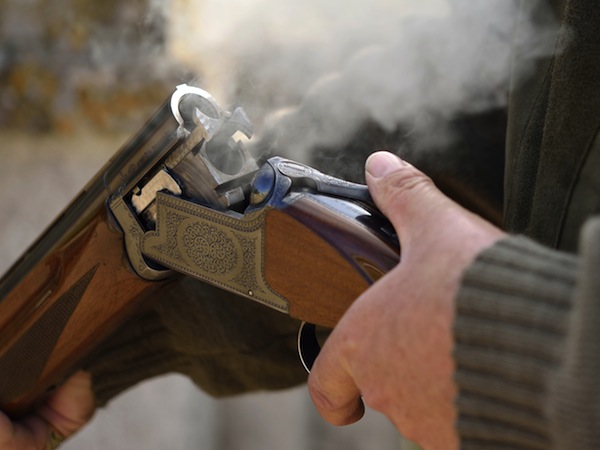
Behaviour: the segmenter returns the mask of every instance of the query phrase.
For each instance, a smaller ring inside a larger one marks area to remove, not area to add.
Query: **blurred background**
[[[365,156],[378,147],[391,149],[410,159],[428,159],[432,172],[492,164],[502,157],[505,97],[510,43],[518,1],[466,2],[462,0],[393,1],[389,0],[306,0],[300,3],[289,0],[102,0],[0,0],[0,250],[0,272],[4,272],[104,163],[168,97],[178,83],[193,83],[213,93],[222,106],[241,105],[247,110],[261,140],[271,151],[273,143],[286,142],[277,153],[311,163],[360,182]],[[395,450],[413,448],[380,414],[370,411],[360,423],[346,428],[331,428],[317,416],[304,387],[280,393],[255,394],[217,401],[203,394],[186,379],[176,374],[145,383],[123,394],[98,413],[90,426],[63,446],[66,450],[123,449],[223,450],[282,449],[290,450],[365,449]],[[456,145],[468,134],[467,146],[486,147],[489,152],[468,155],[470,166],[462,158],[444,159],[442,151]],[[501,204],[501,174],[480,186],[491,212]]]

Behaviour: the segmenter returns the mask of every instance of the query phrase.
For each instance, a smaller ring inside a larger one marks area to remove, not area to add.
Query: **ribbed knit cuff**
[[[481,254],[465,274],[457,299],[457,308],[454,331],[455,339],[456,380],[459,391],[457,402],[459,416],[457,425],[463,448],[479,448],[546,449],[549,443],[547,418],[544,409],[550,382],[562,355],[567,321],[576,273],[576,259],[572,256],[547,249],[524,237],[511,237],[501,241]]]

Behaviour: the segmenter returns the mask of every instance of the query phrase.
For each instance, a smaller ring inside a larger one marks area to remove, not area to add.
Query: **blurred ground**
[[[182,376],[172,375],[145,383],[127,392],[97,414],[90,426],[62,447],[66,450],[147,450],[168,448],[172,450],[260,450],[271,449],[294,450],[360,449],[397,450],[403,448],[400,437],[394,428],[379,414],[371,412],[357,425],[344,428],[332,428],[318,417],[304,387],[280,393],[257,394],[217,401],[203,394]],[[75,133],[70,134],[38,135],[21,132],[0,132],[0,252],[0,272],[4,272],[26,247],[51,221],[127,137],[121,134]]]

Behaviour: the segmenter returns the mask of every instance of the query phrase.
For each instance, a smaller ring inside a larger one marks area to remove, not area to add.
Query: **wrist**
[[[493,441],[512,443],[514,448],[521,448],[517,443],[526,435],[536,442],[536,446],[545,447],[551,437],[537,431],[545,428],[544,398],[549,390],[553,372],[559,363],[576,268],[576,260],[573,256],[552,251],[524,237],[511,237],[501,241],[481,254],[464,275],[461,287],[456,299],[456,316],[453,329],[455,338],[454,357],[456,364],[455,379],[459,390],[458,403],[459,412],[458,427],[463,445],[476,441],[482,431]]]

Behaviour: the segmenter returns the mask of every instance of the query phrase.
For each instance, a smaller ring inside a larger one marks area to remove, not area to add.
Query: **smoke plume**
[[[551,31],[548,24],[533,23],[528,15],[521,19],[519,39],[515,35],[520,2],[515,0],[433,0],[417,2],[382,0],[305,0],[301,2],[287,0],[221,1],[186,2],[173,0],[167,11],[171,52],[204,76],[203,83],[222,103],[235,102],[244,106],[263,138],[286,143],[278,153],[300,160],[306,160],[306,151],[317,146],[331,147],[343,142],[364,121],[373,121],[389,132],[401,123],[425,146],[438,146],[453,138],[445,125],[458,114],[474,113],[505,105],[514,47],[526,48],[531,61],[550,51],[547,39],[539,39]]]

